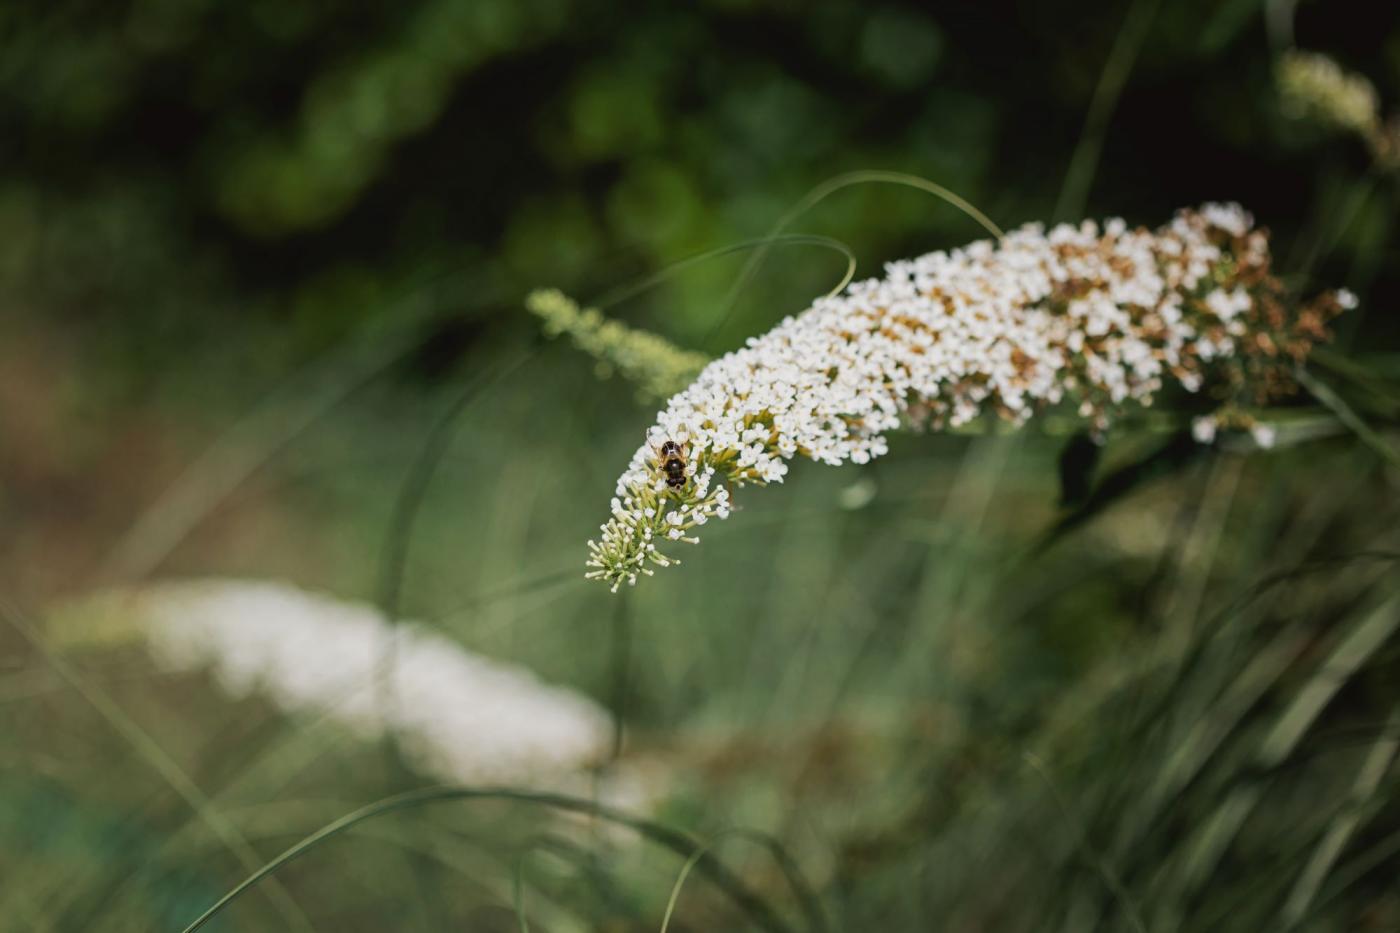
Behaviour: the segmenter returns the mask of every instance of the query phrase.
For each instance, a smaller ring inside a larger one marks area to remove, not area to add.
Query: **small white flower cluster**
[[[1277,429],[1271,425],[1251,420],[1247,423],[1235,424],[1230,412],[1218,412],[1207,415],[1192,418],[1191,429],[1194,440],[1201,444],[1213,444],[1222,428],[1239,428],[1248,432],[1250,438],[1256,447],[1262,450],[1272,449],[1277,441]]]
[[[588,697],[540,682],[529,670],[470,654],[449,640],[407,622],[394,633],[375,607],[308,593],[289,585],[269,582],[211,580],[160,584],[109,594],[106,607],[127,617],[141,629],[153,658],[167,670],[183,672],[211,668],[224,690],[235,698],[262,693],[289,714],[321,714],[368,740],[392,730],[415,767],[446,781],[474,784],[554,779],[607,757],[613,736],[609,715]],[[392,636],[398,639],[392,671],[393,702],[384,709],[380,686],[382,659]]]
[[[1237,357],[1303,355],[1311,344],[1288,330],[1270,277],[1267,236],[1237,204],[1210,204],[1180,213],[1164,229],[1131,229],[1121,220],[1054,227],[1030,224],[1002,238],[887,265],[885,277],[853,284],[707,366],[689,388],[673,397],[618,482],[611,517],[590,547],[587,576],[618,586],[676,561],[657,550],[665,539],[695,541],[686,532],[730,512],[729,490],[716,479],[739,485],[780,482],[797,454],[826,464],[863,463],[886,452],[886,433],[903,425],[960,425],[990,412],[1020,425],[1038,410],[1065,402],[1099,430],[1127,403],[1147,405],[1169,377],[1191,392],[1201,388],[1209,369]],[[687,483],[670,487],[657,448],[667,439],[686,445]]]

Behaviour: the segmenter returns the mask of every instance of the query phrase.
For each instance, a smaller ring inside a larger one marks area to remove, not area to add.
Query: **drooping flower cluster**
[[[175,673],[210,669],[225,692],[234,697],[264,695],[289,715],[325,716],[365,740],[392,731],[415,768],[449,782],[473,783],[553,781],[607,757],[614,737],[609,715],[587,696],[543,683],[529,670],[471,654],[448,639],[407,622],[392,631],[377,608],[307,592],[286,584],[258,581],[208,580],[156,584],[104,593],[66,611],[70,618],[96,619],[101,626],[117,624],[138,631],[158,665]],[[381,678],[391,676],[392,702],[386,703]],[[383,663],[392,638],[397,639],[391,665]]]
[[[1180,213],[1159,231],[1129,228],[1122,220],[1045,228],[1033,223],[992,241],[888,264],[885,277],[853,284],[706,367],[691,386],[672,398],[618,482],[609,520],[589,546],[588,575],[617,588],[674,561],[659,549],[669,541],[694,541],[694,528],[730,514],[729,486],[781,482],[794,455],[828,464],[863,463],[886,452],[886,434],[900,426],[957,426],[989,413],[1019,424],[1047,406],[1067,405],[1099,430],[1128,405],[1147,405],[1168,380],[1194,393],[1209,381],[1232,398],[1259,402],[1291,390],[1289,373],[1326,334],[1326,320],[1354,299],[1341,292],[1290,312],[1281,284],[1271,275],[1268,239],[1239,205],[1210,204]],[[687,475],[682,487],[670,486],[658,450],[667,438],[684,446]]]

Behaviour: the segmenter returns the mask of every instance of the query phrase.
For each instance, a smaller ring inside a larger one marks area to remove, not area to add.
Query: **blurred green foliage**
[[[403,607],[477,650],[521,662],[619,707],[631,755],[665,775],[659,818],[709,839],[737,824],[773,832],[817,886],[834,930],[1272,930],[1327,840],[1354,820],[1299,929],[1400,928],[1394,881],[1400,821],[1393,764],[1368,791],[1357,779],[1395,736],[1397,641],[1383,638],[1343,676],[1328,661],[1393,604],[1399,520],[1394,469],[1344,430],[1267,455],[1209,451],[1172,461],[1153,432],[1115,434],[1079,483],[1101,493],[1104,476],[1142,477],[1096,507],[1046,549],[1059,509],[1061,437],[905,437],[866,471],[798,464],[789,484],[754,495],[669,577],[621,604],[582,582],[583,548],[648,417],[630,385],[595,379],[593,361],[539,335],[520,303],[531,288],[557,285],[587,304],[697,252],[763,236],[808,190],[845,170],[880,168],[922,175],[963,195],[1003,226],[1052,218],[1096,89],[1131,7],[1070,0],[1000,4],[766,0],[626,4],[603,0],[417,0],[396,4],[69,0],[0,6],[0,594],[36,606],[127,572],[282,577],[361,599],[378,592],[399,492],[463,386],[521,343],[533,354],[453,420],[408,541]],[[1239,199],[1273,230],[1279,271],[1301,289],[1346,285],[1360,294],[1322,375],[1392,445],[1400,406],[1400,187],[1356,140],[1287,116],[1272,80],[1281,40],[1265,24],[1285,4],[1189,0],[1157,5],[1107,121],[1085,211],[1152,225],[1202,199]],[[174,929],[242,877],[241,868],[130,747],[6,625],[0,632],[0,929]],[[279,875],[320,929],[517,929],[511,881],[519,869],[533,929],[655,930],[682,861],[517,807],[437,807],[367,825]],[[372,798],[419,782],[385,768],[382,755],[251,701],[228,703],[208,678],[168,678],[131,649],[88,645],[72,662],[163,745],[264,857]],[[845,271],[837,252],[783,245],[726,312],[743,255],[692,266],[608,312],[706,354],[731,347],[828,290]],[[907,188],[869,184],[833,194],[790,228],[847,242],[864,268],[984,235],[947,204]],[[1292,20],[1292,40],[1370,78],[1389,114],[1400,101],[1400,12],[1383,4],[1305,2]],[[785,917],[800,915],[767,855],[732,840],[716,847]],[[729,902],[692,878],[671,929],[740,929]],[[223,917],[224,929],[280,929],[270,901],[249,896]]]
[[[11,304],[104,321],[108,348],[152,354],[272,321],[306,353],[337,339],[426,272],[471,265],[509,297],[543,281],[583,293],[702,249],[759,235],[806,189],[843,169],[890,168],[925,176],[966,196],[1004,224],[1048,218],[1102,67],[1126,13],[1068,2],[934,11],[914,4],[752,2],[614,7],[597,0],[443,0],[345,9],[335,5],[144,1],[131,3],[26,5],[7,11],[0,84],[7,148],[0,206],[5,291]],[[1362,166],[1364,152],[1280,117],[1262,23],[1246,4],[1190,3],[1158,11],[1114,115],[1088,210],[1154,223],[1180,205],[1220,197],[1238,198],[1286,236],[1308,232],[1309,189]],[[954,212],[906,193],[870,189],[831,200],[804,223],[854,244],[865,264],[970,239],[978,232]],[[1338,55],[1393,97],[1400,70],[1390,15],[1358,8],[1343,27],[1305,5],[1298,13],[1300,41]],[[693,342],[706,335],[727,269],[680,280],[650,301],[650,322]],[[840,273],[821,255],[784,261],[780,281],[749,296],[754,316],[727,340],[802,304]],[[1372,192],[1329,261],[1376,254],[1364,238],[1390,239],[1394,186]]]

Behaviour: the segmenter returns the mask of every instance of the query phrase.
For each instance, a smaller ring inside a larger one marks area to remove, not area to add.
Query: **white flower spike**
[[[392,730],[414,767],[443,781],[472,784],[508,783],[551,784],[608,757],[614,738],[611,716],[593,700],[575,691],[541,682],[529,669],[471,654],[448,638],[409,621],[392,628],[376,607],[308,592],[277,582],[211,579],[149,584],[90,597],[87,614],[130,620],[160,667],[178,672],[208,669],[230,696],[263,695],[289,715],[323,716],[363,739],[373,740]],[[391,638],[397,639],[392,683],[394,702],[381,706],[381,665]]]
[[[587,577],[605,581],[613,591],[676,561],[658,550],[658,542],[696,540],[686,532],[731,512],[729,486],[781,482],[796,455],[827,464],[864,463],[887,452],[886,434],[902,426],[956,426],[990,413],[1019,425],[1047,406],[1066,405],[1100,431],[1127,405],[1149,405],[1168,379],[1195,393],[1208,381],[1223,382],[1236,397],[1251,391],[1260,401],[1289,390],[1288,373],[1326,333],[1326,321],[1354,299],[1329,293],[1290,314],[1277,279],[1271,276],[1268,237],[1237,204],[1209,204],[1181,212],[1160,230],[1131,229],[1121,220],[1054,227],[1029,224],[1002,238],[887,265],[885,278],[857,282],[705,367],[687,389],[672,397],[618,481],[610,517],[590,546]],[[658,444],[684,438],[689,453],[687,483],[671,488],[655,453]]]

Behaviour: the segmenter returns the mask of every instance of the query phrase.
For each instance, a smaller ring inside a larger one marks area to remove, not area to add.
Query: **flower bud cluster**
[[[691,382],[710,359],[704,354],[679,348],[661,336],[607,318],[597,309],[580,309],[576,302],[557,289],[540,289],[526,297],[526,309],[542,319],[544,331],[549,338],[568,334],[576,347],[597,361],[601,375],[607,376],[616,371],[635,386],[640,397],[649,402],[662,400]]]
[[[1379,96],[1373,83],[1362,75],[1347,71],[1328,55],[1294,50],[1281,56],[1276,67],[1276,80],[1285,114],[1297,119],[1306,120],[1340,131],[1353,133],[1365,140],[1378,167],[1391,170],[1400,169],[1400,115],[1394,115],[1388,120],[1383,119]]]

